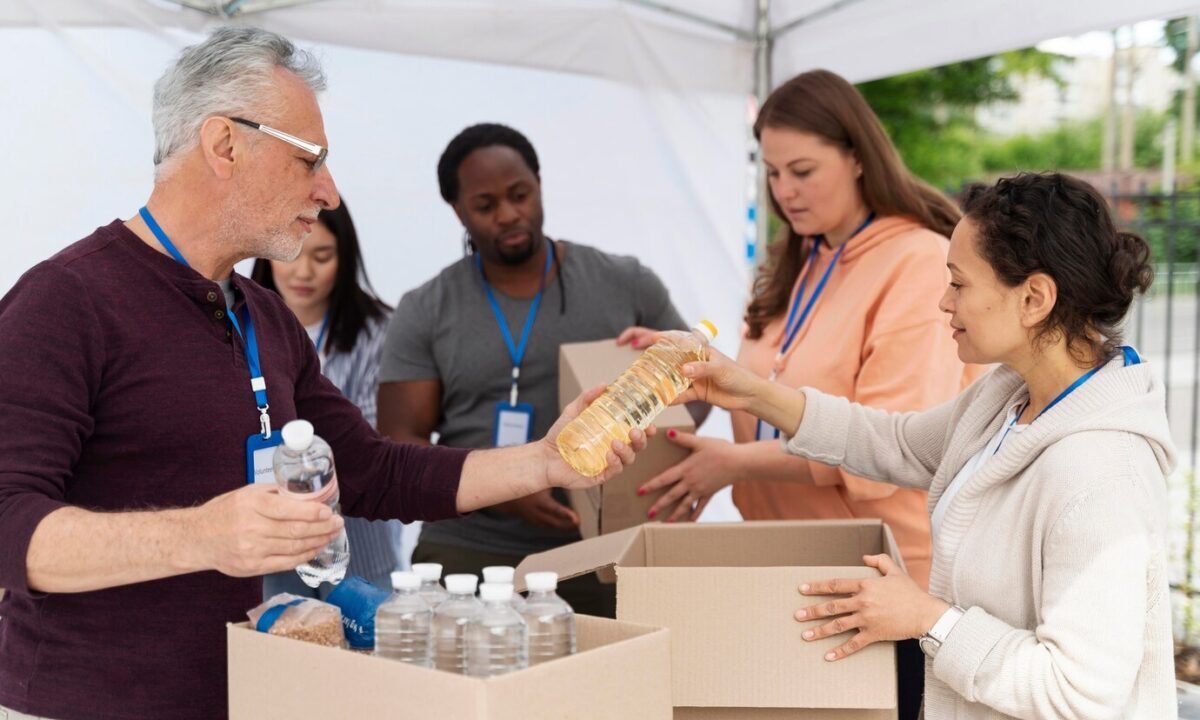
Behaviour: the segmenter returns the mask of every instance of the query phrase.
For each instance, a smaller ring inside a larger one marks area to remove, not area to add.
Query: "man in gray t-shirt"
[[[378,411],[380,431],[402,442],[428,442],[435,431],[442,446],[486,448],[496,443],[497,404],[510,404],[515,354],[519,355],[525,328],[529,327],[519,365],[518,404],[532,406],[529,438],[543,437],[558,414],[558,356],[560,344],[613,338],[632,325],[666,330],[686,327],[659,278],[634,258],[607,254],[590,247],[544,237],[537,154],[519,132],[500,125],[476,125],[463,131],[448,146],[437,167],[442,195],[462,221],[473,253],[441,271],[436,277],[404,295],[392,317],[381,359]],[[563,495],[545,492],[457,519],[424,524],[413,561],[442,563],[445,572],[478,572],[488,564],[516,565],[526,555],[579,540],[578,518]],[[593,577],[563,583],[559,592],[580,612],[612,615],[612,587],[600,587]],[[507,342],[496,313],[502,316],[512,343]]]

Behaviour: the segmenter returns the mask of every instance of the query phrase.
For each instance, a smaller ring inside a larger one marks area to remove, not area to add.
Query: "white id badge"
[[[246,445],[247,461],[247,480],[248,484],[268,483],[273,485],[276,481],[273,473],[273,460],[275,448],[282,443],[282,433],[278,430],[273,430],[268,438],[264,438],[261,433],[256,433],[248,437]]]
[[[502,402],[497,405],[494,427],[493,446],[498,447],[505,447],[525,444],[530,442],[533,422],[533,407],[527,403],[518,403],[514,406],[508,402]]]
[[[780,430],[761,420],[757,420],[757,441],[778,440],[781,436]]]

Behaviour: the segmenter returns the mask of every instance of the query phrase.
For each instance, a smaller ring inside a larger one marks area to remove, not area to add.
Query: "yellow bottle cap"
[[[704,319],[699,321],[695,327],[700,330],[706,335],[711,342],[718,334],[718,330],[714,323],[706,319]]]

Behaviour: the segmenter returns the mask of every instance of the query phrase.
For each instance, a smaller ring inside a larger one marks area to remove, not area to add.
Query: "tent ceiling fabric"
[[[660,4],[745,30],[743,38],[623,0],[319,0],[306,4],[239,16],[234,22],[257,24],[302,40],[397,53],[520,66],[596,76],[637,85],[720,92],[748,92],[753,86],[753,34],[756,0],[655,0]],[[772,0],[770,20],[776,29],[801,21],[775,41],[773,57],[775,83],[807,69],[823,66],[860,81],[1027,46],[1048,38],[1113,27],[1142,19],[1173,17],[1200,11],[1198,0],[937,0]],[[195,30],[230,22],[162,0],[16,0],[0,4],[0,27],[119,26]]]
[[[802,25],[778,40],[773,58],[776,83],[812,67],[827,67],[857,82],[1030,46],[1047,39],[1112,28],[1147,19],[1179,17],[1200,12],[1200,2],[1175,0],[972,0],[860,0],[809,25]],[[828,4],[828,0],[781,4],[812,7]]]

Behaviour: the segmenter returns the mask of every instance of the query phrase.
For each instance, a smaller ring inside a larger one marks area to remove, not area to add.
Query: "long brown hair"
[[[944,195],[911,174],[876,116],[857,89],[842,77],[827,70],[814,70],[799,75],[773,91],[761,108],[754,126],[755,137],[760,140],[765,127],[784,128],[814,134],[831,144],[855,153],[862,167],[858,185],[866,206],[880,217],[905,216],[948,238],[961,216],[959,209]],[[760,338],[766,325],[784,312],[797,277],[802,268],[810,240],[795,234],[774,197],[770,196],[771,207],[784,223],[753,286],[752,298],[745,315],[749,339]]]

